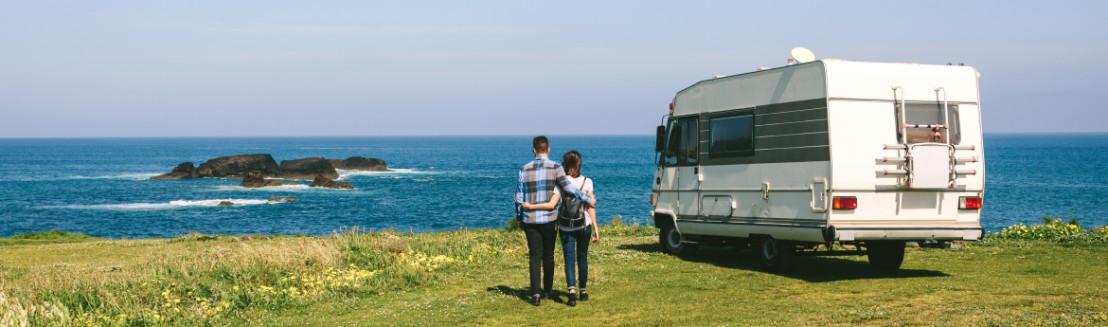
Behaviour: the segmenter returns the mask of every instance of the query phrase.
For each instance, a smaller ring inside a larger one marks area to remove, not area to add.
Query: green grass
[[[10,238],[0,238],[0,246],[16,245],[39,244],[66,243],[82,242],[97,239],[81,233],[72,233],[64,232],[57,229],[45,232],[34,232],[23,234],[19,234],[15,235]]]
[[[55,243],[7,244],[0,251],[0,314],[7,319],[28,311],[25,319],[35,324],[109,325],[114,326],[179,325],[351,326],[356,325],[682,325],[977,326],[1104,326],[1108,322],[1108,244],[1098,238],[1030,239],[999,233],[954,249],[925,249],[909,246],[901,271],[879,272],[870,269],[864,257],[798,257],[792,270],[778,274],[761,271],[751,251],[724,247],[702,247],[695,256],[681,258],[662,253],[652,226],[603,226],[601,241],[590,248],[590,301],[566,307],[560,248],[556,254],[555,299],[535,308],[526,302],[528,295],[526,245],[521,231],[505,229],[412,234],[389,231],[341,230],[328,237],[301,236],[251,237],[195,234],[169,239],[60,241]]]

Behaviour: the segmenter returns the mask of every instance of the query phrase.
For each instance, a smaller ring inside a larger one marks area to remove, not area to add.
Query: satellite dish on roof
[[[790,54],[792,59],[799,63],[805,63],[810,62],[815,60],[815,56],[813,52],[807,48],[801,47],[796,47],[791,50]]]

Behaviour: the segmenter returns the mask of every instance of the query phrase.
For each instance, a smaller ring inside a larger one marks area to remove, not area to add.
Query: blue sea
[[[376,230],[391,229],[414,232],[503,227],[513,215],[512,202],[519,167],[531,159],[530,136],[491,136],[433,137],[170,138],[68,139],[0,139],[0,236],[55,229],[111,238],[171,237],[193,232],[227,234],[299,234],[322,235],[353,226]],[[1108,174],[1099,173],[1108,163],[1108,134],[986,134],[986,195],[982,223],[992,232],[1016,223],[1039,223],[1045,215],[1067,218],[1074,217],[1087,226],[1108,225]],[[607,223],[615,216],[628,223],[650,224],[648,199],[655,160],[652,136],[551,136],[554,157],[574,148],[584,156],[583,173],[595,180],[600,223]],[[342,158],[360,156],[385,159],[392,172],[340,172],[342,180],[353,183],[355,190],[316,189],[304,185],[250,189],[238,188],[239,179],[147,180],[152,176],[168,172],[181,162],[201,163],[213,157],[249,153],[270,153],[278,161],[312,157]],[[270,196],[296,196],[294,202],[268,202]],[[223,200],[234,202],[234,206],[217,206]]]

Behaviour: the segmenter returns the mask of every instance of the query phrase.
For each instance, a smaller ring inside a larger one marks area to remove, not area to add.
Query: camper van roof
[[[834,59],[821,59],[814,61],[701,80],[677,92],[673,98],[674,110],[672,114],[680,115],[698,112],[745,108],[766,104],[828,97],[892,101],[892,86],[903,86],[905,97],[910,100],[921,100],[934,99],[936,86],[944,86],[949,93],[950,101],[976,103],[978,96],[976,91],[977,71],[972,67],[966,66],[881,62],[863,62]]]

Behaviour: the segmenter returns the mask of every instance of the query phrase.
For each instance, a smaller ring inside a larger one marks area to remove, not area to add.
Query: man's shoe
[[[577,302],[577,295],[574,293],[570,293],[568,297],[568,301],[565,303],[569,306],[572,307],[576,306]]]
[[[548,299],[552,299],[552,295],[551,291],[544,291],[542,294],[542,298]]]
[[[580,300],[583,301],[588,301],[588,293],[584,293],[584,292],[580,294]]]
[[[541,302],[541,298],[537,296],[533,296],[531,300],[531,304],[534,306],[540,306]]]

